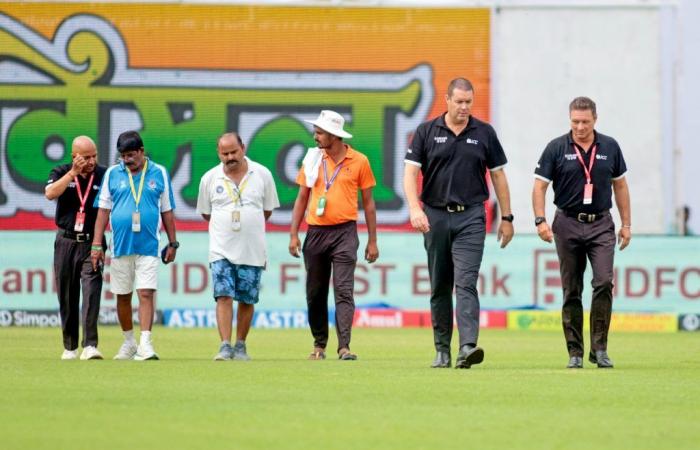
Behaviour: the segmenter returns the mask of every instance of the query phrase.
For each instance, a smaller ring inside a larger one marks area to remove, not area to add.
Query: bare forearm
[[[53,200],[57,198],[64,193],[71,181],[73,181],[76,175],[72,170],[62,176],[61,178],[46,186],[45,191],[45,195],[48,200]]]
[[[532,193],[532,200],[533,210],[535,217],[541,217],[545,216],[545,206],[546,192],[548,185],[544,182],[536,178]]]
[[[418,195],[418,184],[417,179],[419,168],[416,166],[410,164],[406,164],[404,172],[404,178],[403,183],[404,191],[409,208],[420,208],[420,201]]]
[[[376,219],[376,205],[373,199],[371,199],[363,205],[366,225],[367,225],[368,237],[369,242],[377,242]]]
[[[623,178],[620,182],[615,181],[613,184],[615,199],[620,216],[621,221],[623,225],[631,225],[631,215],[630,196],[628,187],[626,182]]]
[[[293,208],[292,217],[290,228],[290,236],[297,236],[301,222],[308,204],[309,192],[305,191],[304,187],[301,187]]]
[[[507,215],[511,214],[510,196],[508,182],[504,170],[501,169],[491,173],[491,178],[494,188],[501,212],[503,215]]]
[[[169,240],[169,242],[173,242],[177,241],[175,223],[174,218],[174,214],[172,210],[161,213],[162,218],[164,227]]]
[[[101,246],[104,236],[104,234],[108,220],[110,210],[99,207],[94,230],[93,245]]]

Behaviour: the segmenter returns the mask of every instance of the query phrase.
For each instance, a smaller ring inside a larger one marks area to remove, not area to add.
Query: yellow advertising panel
[[[666,313],[612,313],[610,331],[615,332],[619,331],[632,332],[678,332],[678,318],[676,314]],[[534,311],[513,310],[508,311],[507,328],[511,330],[561,331],[562,331],[561,312],[557,311]],[[589,313],[587,310],[584,314],[584,330],[589,330]]]

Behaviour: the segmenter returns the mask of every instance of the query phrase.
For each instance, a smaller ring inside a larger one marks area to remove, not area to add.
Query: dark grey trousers
[[[478,275],[483,255],[485,235],[485,210],[482,203],[468,207],[465,211],[452,213],[446,210],[424,206],[430,225],[430,231],[424,234],[424,243],[428,258],[428,264],[431,286],[431,294],[430,303],[435,345],[437,351],[449,352],[453,328],[453,315],[452,292],[456,290],[456,318],[460,347],[467,344],[476,345],[479,334],[479,319],[480,307],[477,288]]]
[[[354,296],[354,275],[359,244],[356,222],[352,221],[337,225],[323,226],[309,226],[302,249],[307,274],[306,289],[309,325],[314,339],[314,346],[325,349],[328,341],[328,298],[330,277],[332,271],[335,302],[335,319],[338,342],[338,351],[342,348],[350,349],[351,332],[355,309]]]
[[[90,252],[91,242],[78,242],[57,234],[54,245],[54,270],[60,310],[64,348],[68,350],[74,350],[78,348],[79,340],[79,323],[83,324],[83,334],[82,347],[98,345],[98,333],[97,328],[103,280],[101,271],[93,271],[90,258]],[[81,287],[83,300],[82,315],[81,319],[80,299]]]
[[[557,211],[552,227],[559,260],[563,292],[562,322],[568,352],[570,356],[584,356],[583,331],[583,308],[582,304],[583,278],[588,258],[593,271],[592,287],[593,289],[590,313],[590,329],[591,351],[606,350],[612,310],[613,273],[614,253],[616,241],[614,223],[610,214],[592,223],[582,223]]]

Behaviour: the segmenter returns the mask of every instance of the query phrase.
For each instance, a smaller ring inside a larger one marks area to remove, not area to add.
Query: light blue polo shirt
[[[113,257],[118,257],[131,255],[152,256],[159,257],[159,234],[161,222],[161,213],[175,209],[174,198],[169,177],[164,167],[151,161],[147,158],[148,163],[147,172],[139,205],[141,232],[132,232],[132,215],[136,210],[136,204],[130,186],[127,170],[123,162],[108,168],[104,176],[99,196],[95,198],[94,206],[111,210],[110,223],[113,234]],[[134,186],[137,192],[144,171],[133,176]]]

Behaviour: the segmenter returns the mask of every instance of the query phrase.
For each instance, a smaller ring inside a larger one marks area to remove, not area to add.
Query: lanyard
[[[127,167],[127,171],[129,179],[131,191],[133,197],[136,205],[136,210],[138,213],[138,205],[139,205],[143,189],[144,182],[148,166],[148,159],[146,159],[144,166],[141,173],[141,178],[139,183],[138,194],[136,192],[131,172]]]
[[[234,204],[235,205],[238,201],[242,207],[242,195],[248,182],[250,172],[246,173],[246,174],[236,190],[236,194],[235,198],[231,187],[229,183],[233,184],[233,182],[226,177],[225,178],[224,185],[227,191],[229,196]]]
[[[590,158],[589,167],[587,168],[580,152],[576,144],[572,144],[576,153],[578,160],[582,166],[584,170],[586,177],[586,184],[591,184],[591,174],[595,159],[597,147],[595,144],[592,148]]]
[[[344,161],[341,161],[341,163],[337,165],[332,175],[330,180],[328,180],[327,171],[326,159],[323,159],[323,170],[325,186],[325,192],[327,192],[330,188],[334,182],[339,172],[342,167]]]
[[[84,206],[86,202],[93,184],[94,176],[94,171],[90,178],[86,190],[84,197],[82,194],[82,191],[80,186],[78,176],[74,176],[74,180],[76,187],[78,198],[80,202],[80,213],[84,212]]]

